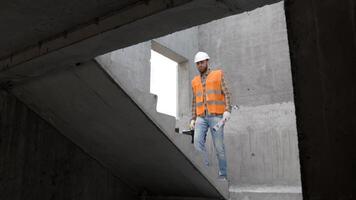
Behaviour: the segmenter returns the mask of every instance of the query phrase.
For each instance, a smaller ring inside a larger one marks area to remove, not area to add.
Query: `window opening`
[[[178,63],[159,53],[151,49],[151,56],[150,63],[151,67],[150,76],[150,92],[157,95],[158,97],[156,110],[161,113],[177,117],[177,77]]]

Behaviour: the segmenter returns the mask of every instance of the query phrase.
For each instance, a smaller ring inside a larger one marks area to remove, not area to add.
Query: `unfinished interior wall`
[[[297,119],[303,189],[303,198],[307,200],[315,200],[319,199],[328,200],[347,200],[356,199],[356,192],[355,188],[356,182],[356,150],[355,146],[356,136],[356,89],[355,85],[356,69],[356,2],[352,0],[348,1],[334,1],[330,0],[320,1],[305,1],[287,0],[285,6],[291,57]]]
[[[196,52],[200,50],[208,52],[211,58],[210,62],[212,67],[223,69],[233,97],[233,104],[238,104],[241,110],[233,111],[231,121],[225,126],[225,138],[228,160],[228,174],[231,186],[230,190],[236,193],[235,198],[241,198],[248,193],[277,196],[281,198],[301,199],[300,176],[293,94],[286,26],[283,5],[283,1],[276,4],[260,8],[253,11],[226,18],[156,39],[156,41],[189,60],[179,65],[179,113],[176,127],[182,128],[188,128],[188,123],[191,116],[191,87],[190,82],[194,76],[198,74],[193,59]],[[138,82],[142,84],[147,83],[146,79],[140,80],[141,75],[149,70],[149,43],[146,42],[97,58],[107,71],[120,82],[126,82],[129,77],[136,77],[131,85],[125,85],[128,91],[133,91]],[[190,143],[190,137],[174,134],[172,129],[167,129],[166,133],[189,158],[196,161],[199,170],[206,170],[202,164],[201,159]],[[211,140],[208,138],[207,144],[210,152],[209,157],[214,164],[208,171],[217,177],[217,163]],[[133,96],[144,108],[146,100]],[[121,67],[134,58],[136,63],[128,67]],[[145,52],[145,56],[134,53],[132,57],[124,52]],[[121,74],[114,71],[128,70],[128,75]],[[156,120],[160,126],[165,127],[164,121]],[[115,65],[109,60],[115,60],[119,63]],[[143,70],[138,72],[136,67]],[[141,90],[148,92],[148,88]]]
[[[133,200],[138,198],[135,193],[98,162],[84,152],[26,106],[15,97],[0,89],[0,151],[1,155],[0,160],[0,199],[5,200],[15,200],[26,199],[30,200],[47,199],[81,199],[85,200],[100,199],[124,199]]]
[[[293,98],[293,93],[288,44],[283,2],[238,15],[229,17],[199,26],[199,46],[201,50],[208,52],[214,67],[223,69],[232,95],[232,103],[240,106],[241,110],[232,112],[232,120],[226,124],[225,135],[229,165],[229,174],[234,185],[291,185],[296,186],[300,185],[299,161],[298,154],[296,125]]]
[[[150,41],[141,43],[122,49],[111,52],[98,57],[96,59],[121,87],[141,106],[145,107],[147,103],[147,99],[138,97],[144,93],[149,93],[150,89],[150,58],[151,56],[150,51],[151,49],[155,50]],[[198,27],[194,27],[189,29],[171,34],[154,40],[157,43],[171,50],[177,55],[181,56],[181,60],[175,60],[179,65],[178,70],[179,78],[178,85],[179,103],[178,108],[179,110],[178,117],[184,117],[190,110],[186,105],[191,103],[189,98],[190,82],[194,75],[194,71],[191,67],[193,64],[192,57],[198,50]],[[165,52],[159,52],[166,56]],[[165,125],[163,123],[157,122],[163,126]]]
[[[191,139],[175,133],[175,127],[186,127],[189,116],[186,114],[190,112],[190,106],[191,102],[190,93],[191,88],[190,81],[194,75],[193,73],[195,69],[191,67],[194,64],[191,58],[198,50],[198,27],[194,27],[189,29],[171,34],[154,40],[154,42],[149,41],[109,53],[96,58],[97,61],[104,69],[125,91],[132,99],[168,137],[191,161],[221,193],[227,194],[227,183],[216,181],[217,173],[216,168],[206,168],[203,164],[202,159],[194,149],[193,145],[190,143]],[[159,51],[162,55],[169,56],[166,54],[175,54],[170,57],[179,63],[178,70],[179,76],[178,81],[178,118],[181,118],[177,122],[174,117],[157,112],[156,105],[158,97],[150,93],[149,81],[150,75],[150,52],[151,48]],[[157,49],[155,42],[167,50]]]

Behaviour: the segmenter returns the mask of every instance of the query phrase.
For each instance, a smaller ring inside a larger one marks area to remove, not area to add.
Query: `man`
[[[195,76],[192,82],[193,97],[192,104],[192,118],[190,124],[190,129],[195,129],[194,142],[195,148],[203,154],[205,164],[209,167],[208,155],[205,146],[206,138],[209,127],[210,129],[212,139],[217,156],[219,167],[219,179],[227,180],[227,165],[225,153],[225,148],[223,140],[224,132],[224,126],[214,132],[213,128],[219,121],[223,119],[226,121],[230,118],[231,109],[230,102],[231,96],[226,85],[222,70],[211,70],[208,65],[208,62],[210,58],[206,52],[198,52],[195,56],[194,61],[198,70],[200,75]]]

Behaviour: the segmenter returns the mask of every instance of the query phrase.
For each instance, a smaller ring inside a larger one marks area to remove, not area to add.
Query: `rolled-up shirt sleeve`
[[[225,111],[227,111],[231,113],[231,93],[229,91],[224,75],[222,75],[221,85],[223,94],[225,95]]]
[[[192,113],[192,118],[190,118],[195,120],[197,116],[196,115],[196,99],[195,94],[193,88],[192,89],[193,93],[192,98],[192,111],[191,109]]]

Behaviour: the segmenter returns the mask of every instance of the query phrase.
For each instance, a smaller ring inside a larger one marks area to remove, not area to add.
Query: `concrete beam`
[[[155,51],[173,60],[178,63],[188,62],[188,59],[182,56],[165,46],[159,43],[154,40],[152,40],[151,44],[151,48]]]
[[[99,18],[95,21],[88,24],[83,25],[72,31],[66,31],[61,35],[49,41],[43,41],[35,46],[29,47],[25,50],[17,53],[11,53],[11,55],[0,60],[0,81],[20,81],[36,77],[51,71],[60,69],[66,66],[73,66],[77,63],[83,62],[99,55],[157,37],[176,31],[234,14],[254,8],[246,5],[251,5],[260,6],[271,3],[278,2],[277,0],[253,1],[243,6],[239,9],[229,7],[232,1],[199,0],[189,1],[178,0],[174,1],[156,0],[158,1],[149,1],[148,5],[141,1],[127,8],[120,10],[112,15]]]

